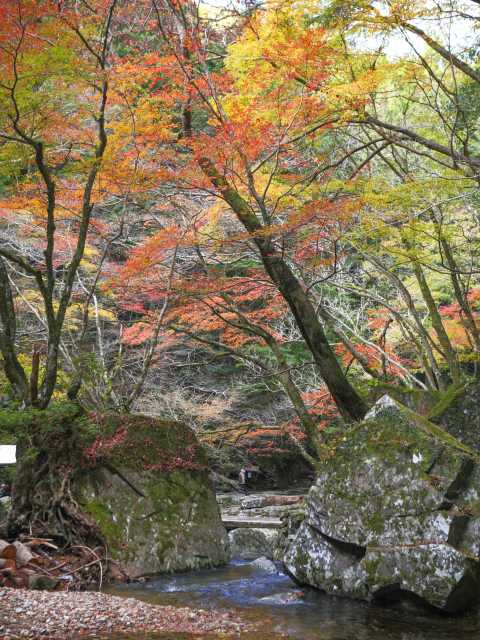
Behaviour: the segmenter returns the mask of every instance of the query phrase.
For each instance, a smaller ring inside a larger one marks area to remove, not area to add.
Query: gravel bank
[[[45,638],[62,640],[80,638],[107,638],[111,636],[119,637],[123,634],[166,632],[190,633],[197,634],[215,633],[236,636],[243,632],[252,631],[252,626],[237,620],[232,614],[146,604],[132,598],[123,598],[96,592],[50,592],[0,588],[0,640],[16,640],[21,638],[36,639]]]

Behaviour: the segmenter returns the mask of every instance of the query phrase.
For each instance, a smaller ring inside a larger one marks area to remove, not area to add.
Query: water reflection
[[[142,584],[126,585],[114,590],[117,595],[133,596],[151,603],[202,608],[237,609],[242,616],[255,622],[261,622],[264,630],[279,633],[287,633],[288,637],[297,640],[480,640],[480,619],[478,615],[455,619],[420,613],[371,606],[321,594],[316,591],[299,589],[279,568],[276,573],[268,573],[249,563],[239,561],[222,568],[154,578]]]

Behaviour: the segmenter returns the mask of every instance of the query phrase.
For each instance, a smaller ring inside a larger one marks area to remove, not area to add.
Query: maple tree
[[[185,164],[180,156],[170,170],[164,170],[164,179],[183,183],[189,187],[212,191],[228,205],[243,229],[237,236],[237,240],[250,239],[255,245],[264,269],[288,305],[323,377],[340,410],[351,418],[361,418],[365,411],[365,404],[343,373],[303,283],[286,252],[301,228],[314,234],[303,240],[305,254],[311,251],[312,263],[316,260],[314,245],[319,239],[319,224],[325,224],[325,234],[334,221],[348,216],[341,204],[333,204],[321,196],[321,189],[315,181],[318,168],[310,166],[310,176],[299,175],[299,167],[308,168],[309,160],[302,149],[302,142],[307,137],[328,128],[332,115],[322,94],[332,54],[322,27],[303,32],[302,10],[285,12],[283,8],[250,19],[256,23],[247,24],[244,37],[238,44],[243,58],[240,72],[236,74],[234,65],[220,73],[209,69],[207,45],[200,38],[202,20],[190,3],[165,6],[155,3],[159,31],[164,40],[164,56],[148,54],[141,75],[150,72],[153,93],[145,99],[161,105],[171,104],[172,82],[176,89],[175,99],[183,101],[182,138],[189,149],[192,161]],[[267,35],[273,33],[284,42],[284,59],[269,61],[269,50],[274,43],[260,40],[262,65],[249,66],[251,44],[258,47],[257,28]],[[202,111],[209,120],[209,131],[194,131],[192,123],[196,109]],[[309,76],[304,85],[299,90],[297,78],[300,74]],[[171,123],[171,135],[178,134]],[[242,89],[248,86],[249,91],[242,95]]]
[[[92,521],[81,512],[71,489],[81,458],[80,450],[83,432],[80,406],[53,407],[53,413],[44,412],[62,386],[71,400],[77,397],[82,371],[64,371],[72,361],[65,342],[70,331],[80,329],[79,343],[83,348],[90,307],[96,305],[95,291],[106,253],[100,247],[109,248],[121,225],[121,214],[113,217],[111,228],[98,219],[98,206],[125,197],[125,186],[114,155],[119,146],[107,144],[121,109],[110,104],[112,89],[112,44],[122,21],[117,0],[83,3],[19,0],[8,0],[0,7],[0,153],[2,160],[2,199],[0,203],[0,348],[9,394],[29,428],[19,428],[16,435],[18,467],[7,525],[11,536],[27,530],[47,528],[64,541],[103,542]],[[133,174],[129,186],[136,180]]]
[[[24,168],[10,198],[2,202],[2,238],[0,246],[0,307],[2,323],[0,343],[6,374],[22,403],[46,407],[56,386],[61,335],[78,270],[84,256],[96,193],[101,162],[107,146],[106,116],[109,87],[109,49],[116,2],[98,2],[94,7],[72,8],[66,3],[12,0],[2,3],[2,26],[0,58],[2,81],[0,89],[2,154],[7,164],[14,163],[19,155]],[[37,388],[38,362],[32,368],[32,378],[30,384],[15,350],[16,316],[6,260],[33,280],[41,298],[48,331],[43,380]],[[25,242],[9,235],[18,215],[23,216]]]
[[[292,312],[301,333],[332,391],[335,387],[334,372],[345,382],[324,332],[333,332],[343,345],[337,352],[348,366],[357,362],[368,375],[379,380],[400,377],[406,384],[423,385],[412,369],[426,369],[427,386],[434,389],[444,385],[443,364],[446,360],[454,383],[461,378],[457,355],[446,330],[416,249],[421,234],[431,233],[432,227],[406,222],[401,235],[399,261],[409,260],[423,300],[419,308],[404,286],[400,287],[400,306],[388,304],[378,291],[366,291],[367,300],[386,309],[385,328],[376,333],[370,321],[359,331],[333,311],[339,295],[332,293],[332,304],[315,281],[319,277],[348,289],[357,295],[365,295],[364,289],[335,279],[335,272],[345,259],[349,242],[364,261],[362,271],[371,263],[394,288],[403,280],[361,243],[370,238],[380,202],[375,193],[378,185],[365,174],[383,163],[398,178],[393,167],[398,161],[397,141],[385,135],[382,128],[373,139],[369,133],[371,122],[365,112],[381,85],[397,75],[401,82],[405,74],[405,66],[393,66],[377,54],[356,55],[355,67],[336,31],[328,34],[316,18],[308,24],[308,10],[314,17],[315,5],[307,2],[297,9],[286,3],[267,3],[265,12],[248,12],[243,18],[240,33],[222,56],[216,32],[189,2],[176,5],[154,3],[163,49],[138,60],[142,78],[150,77],[152,92],[142,99],[162,115],[162,154],[152,145],[162,166],[158,177],[181,188],[213,193],[220,199],[203,218],[196,213],[196,227],[184,244],[211,249],[213,236],[233,253],[235,245],[244,247],[252,239],[255,246],[251,279],[261,264]],[[214,299],[223,286],[216,271],[203,275],[210,256],[203,256],[203,264],[196,267],[203,274],[196,304],[185,303],[183,315],[195,323],[195,333],[217,330],[222,322],[230,322],[229,339],[241,343],[252,339],[252,328],[230,325],[239,308],[226,310],[225,297]],[[431,223],[447,257],[453,289],[464,311],[463,323],[475,342],[478,331],[455,261],[464,257],[455,256],[443,227],[430,211]],[[364,207],[376,207],[376,213],[365,217],[365,224],[350,233],[352,205],[358,207],[360,193]],[[396,354],[393,342],[386,343],[386,333],[401,334],[415,346],[415,353]],[[349,135],[355,140],[354,122],[361,137],[333,162],[324,162],[334,143],[342,150]],[[333,170],[342,169],[352,163],[354,178],[331,181]],[[392,207],[404,197],[405,189],[390,187]],[[229,228],[225,217],[230,209],[241,226]],[[391,254],[378,229],[373,230],[386,257]],[[162,248],[163,232],[147,246]],[[328,359],[318,351],[319,344],[327,344]],[[341,398],[332,393],[343,412],[349,413]],[[234,277],[226,284],[230,295],[236,286]],[[364,407],[357,397],[353,403],[360,415]],[[421,197],[425,203],[425,186],[419,185]],[[404,317],[403,303],[413,317]],[[204,236],[197,225],[205,225]],[[210,291],[204,288],[210,277]],[[386,220],[385,234],[391,222]]]
[[[149,28],[154,29],[154,48],[137,38],[117,33],[117,42],[129,52],[114,61],[115,84],[109,102],[117,112],[112,121],[108,154],[102,158],[103,191],[97,192],[103,202],[114,192],[118,198],[145,193],[152,205],[166,184],[193,193],[215,195],[220,201],[186,216],[177,250],[207,252],[207,263],[216,242],[232,255],[247,248],[252,264],[248,279],[258,279],[262,267],[286,305],[342,413],[360,418],[366,406],[345,376],[335,352],[343,358],[343,367],[358,363],[369,376],[379,379],[397,375],[414,384],[412,353],[403,358],[375,338],[367,326],[357,331],[347,319],[335,317],[329,297],[323,294],[329,286],[334,308],[340,285],[386,308],[390,334],[401,331],[416,344],[415,366],[425,367],[429,386],[441,384],[440,368],[446,360],[454,382],[461,378],[458,356],[446,326],[429,283],[428,267],[416,246],[421,235],[436,234],[448,265],[453,293],[462,312],[457,318],[478,351],[479,335],[461,265],[465,256],[458,254],[440,214],[429,209],[429,223],[402,222],[400,261],[409,260],[434,333],[425,324],[425,316],[402,286],[399,293],[413,318],[402,318],[401,304],[388,308],[379,292],[367,291],[335,277],[353,246],[359,256],[396,289],[401,280],[389,264],[391,250],[375,229],[382,254],[374,255],[363,243],[377,214],[365,216],[360,229],[353,226],[360,195],[365,209],[384,205],[376,194],[379,181],[400,180],[407,186],[390,185],[387,206],[404,205],[406,189],[411,189],[417,164],[407,171],[400,156],[405,148],[418,152],[422,163],[422,146],[435,153],[427,162],[441,162],[442,150],[398,130],[398,138],[388,121],[390,106],[376,94],[384,83],[401,83],[408,76],[417,91],[433,91],[435,82],[452,104],[454,75],[439,82],[441,61],[475,81],[475,71],[458,57],[447,60],[441,45],[419,31],[411,21],[432,14],[419,5],[400,6],[379,12],[366,5],[331,3],[321,19],[312,1],[293,7],[288,3],[268,2],[261,10],[249,9],[228,32],[229,45],[225,50],[222,32],[192,3],[143,2],[138,6],[151,8]],[[395,67],[381,53],[357,53],[353,67],[349,42],[337,34],[350,28],[390,34],[404,28],[422,38],[438,58],[421,57],[421,71],[405,62]],[[4,359],[13,385],[26,402],[46,403],[53,392],[60,331],[55,331],[51,313],[43,313],[52,339],[38,401],[10,345],[16,341],[6,338]],[[6,224],[20,229],[31,215],[39,217],[45,204],[39,196],[35,211],[32,196],[42,184],[31,180],[20,180],[14,199],[4,201]],[[85,83],[102,67],[82,39],[78,19],[66,3],[60,10],[47,3],[42,9],[52,11],[72,43],[84,50]],[[82,194],[78,157],[71,150],[55,176],[57,204],[65,209],[61,191],[68,193],[70,208],[79,207]],[[139,322],[134,328],[120,327],[123,343],[150,344],[140,378],[144,382],[160,335],[160,323],[148,320],[144,304],[129,313],[144,313],[142,339]],[[155,298],[161,307],[180,306],[171,296],[189,283],[168,263],[171,301],[166,305],[165,290],[136,280],[151,308]],[[127,277],[157,246],[169,261],[173,250],[168,230],[152,237],[120,277]],[[201,295],[182,314],[205,314],[205,298],[224,286],[207,264]],[[56,238],[58,255],[49,270],[36,269],[46,281],[57,270],[66,274],[65,262],[76,231],[69,222],[70,237]],[[66,82],[68,62],[58,54],[60,67],[51,66],[51,73],[67,92],[78,91],[78,84]],[[54,127],[64,115],[59,108],[50,110],[51,121],[43,123],[48,153],[53,155]],[[92,112],[93,92],[71,120],[83,123],[82,136],[92,136],[84,114]],[[100,29],[111,7],[108,3],[99,3],[96,12],[80,17]],[[74,311],[68,307],[73,284],[63,288],[57,324]],[[248,343],[253,334],[231,326],[226,342]],[[400,96],[394,100],[410,100],[409,118],[419,119],[432,104],[413,107],[413,99]],[[240,279],[226,278],[226,289],[239,297],[243,285]],[[4,268],[2,278],[17,287],[3,305],[5,315],[19,289]],[[141,381],[123,404],[130,407],[141,392]],[[275,317],[265,318],[262,329],[272,335]],[[4,153],[18,153],[18,145],[6,140]],[[199,330],[215,329],[215,321],[206,318]],[[372,121],[371,110],[384,112],[382,123]],[[107,361],[102,365],[105,387],[110,387]],[[418,202],[425,203],[425,187],[418,183]],[[343,345],[340,350],[331,348],[332,333]],[[354,176],[345,180],[344,170],[351,164]],[[217,299],[207,312],[218,317]],[[195,298],[184,289],[182,303]],[[92,247],[91,262],[98,260],[98,249]],[[458,123],[455,136],[467,135]],[[13,222],[12,210],[24,217]],[[373,180],[372,167],[382,167]],[[87,318],[92,292],[84,309]],[[105,236],[100,224],[94,231]],[[468,163],[459,161],[457,172]],[[28,196],[29,209],[21,208]],[[13,63],[9,52],[5,65]],[[445,197],[457,197],[444,189]],[[462,119],[450,113],[449,120]],[[70,357],[70,367],[79,368]],[[135,135],[131,133],[133,115]]]

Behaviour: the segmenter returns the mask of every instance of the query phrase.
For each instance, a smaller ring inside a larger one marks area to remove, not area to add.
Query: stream
[[[476,615],[460,618],[448,618],[431,614],[374,606],[324,595],[317,591],[301,589],[281,570],[281,565],[276,562],[277,572],[270,573],[248,561],[233,561],[225,567],[169,576],[154,577],[145,582],[116,587],[113,593],[126,597],[134,597],[153,604],[235,610],[244,618],[261,624],[261,632],[254,634],[252,639],[274,638],[276,634],[285,634],[293,640],[471,640],[480,638],[480,617]]]

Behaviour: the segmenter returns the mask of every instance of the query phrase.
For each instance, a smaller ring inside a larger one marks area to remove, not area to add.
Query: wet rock
[[[253,528],[238,528],[229,532],[228,536],[230,544],[230,551],[232,558],[245,559],[255,559],[264,556],[268,558],[272,558],[277,536],[277,531],[271,529]]]
[[[304,592],[300,591],[290,591],[292,592],[281,593],[263,597],[259,599],[261,602],[270,604],[279,605],[297,604],[304,597]]]
[[[266,557],[261,557],[254,560],[251,565],[267,573],[274,574],[278,573],[277,567],[271,560]]]
[[[307,499],[305,519],[285,553],[285,566],[298,582],[322,589],[329,593],[370,600],[399,597],[406,593],[413,594],[429,605],[450,612],[460,611],[475,605],[480,593],[480,502],[480,472],[471,455],[428,421],[404,409],[385,396],[367,416],[365,421],[350,430],[331,459],[325,460],[319,476]]]

